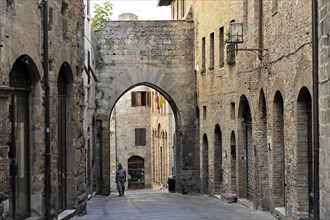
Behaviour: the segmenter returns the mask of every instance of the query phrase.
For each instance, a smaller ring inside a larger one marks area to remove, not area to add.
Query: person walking
[[[119,194],[119,196],[123,196],[124,194],[125,189],[126,175],[126,170],[123,168],[121,163],[118,164],[118,169],[116,173],[116,179],[117,187]]]

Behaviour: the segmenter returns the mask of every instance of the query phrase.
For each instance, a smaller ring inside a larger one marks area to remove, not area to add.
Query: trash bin
[[[168,191],[171,192],[175,192],[175,183],[176,181],[174,176],[170,176],[168,179]]]

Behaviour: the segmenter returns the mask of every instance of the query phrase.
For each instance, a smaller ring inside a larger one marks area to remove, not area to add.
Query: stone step
[[[222,201],[226,203],[235,203],[237,202],[237,198],[236,194],[230,193],[222,193],[221,196],[220,195]]]
[[[67,220],[75,216],[76,212],[76,209],[67,209],[69,210],[65,210],[58,215],[58,220]]]
[[[244,198],[240,198],[238,201],[238,203],[247,207],[251,209],[254,209],[252,201],[249,200]]]

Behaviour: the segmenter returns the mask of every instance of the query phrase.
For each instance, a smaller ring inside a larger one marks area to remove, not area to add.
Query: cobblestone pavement
[[[98,195],[90,200],[88,202],[86,215],[79,217],[74,217],[75,220],[160,220],[182,220],[186,219],[193,220],[213,220],[217,219],[222,220],[275,220],[275,218],[271,216],[269,212],[264,212],[250,209],[240,204],[227,204],[216,198],[212,198],[204,195],[194,194],[190,194],[170,193],[166,191],[146,190],[131,190],[126,192],[124,196],[120,197],[116,194],[112,194],[109,196],[104,196]]]

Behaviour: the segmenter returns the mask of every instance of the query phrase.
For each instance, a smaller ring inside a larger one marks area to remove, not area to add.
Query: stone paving
[[[217,219],[221,220],[275,220],[269,212],[264,212],[250,209],[237,203],[227,204],[216,198],[212,198],[204,195],[194,194],[188,194],[172,193],[162,190],[132,190],[125,192],[124,196],[120,197],[116,194],[112,194],[109,196],[104,196],[98,195],[90,200],[88,202],[86,215],[78,217],[78,215],[72,219],[79,220],[149,220],[179,220],[183,219],[196,220],[202,219],[209,220]]]

